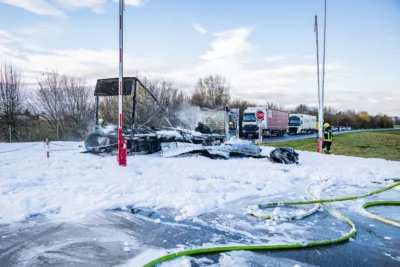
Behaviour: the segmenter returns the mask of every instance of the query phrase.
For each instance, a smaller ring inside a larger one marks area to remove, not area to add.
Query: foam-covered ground
[[[118,242],[123,253],[117,252],[109,263],[137,266],[165,253],[165,249],[172,251],[196,247],[204,247],[225,244],[255,244],[259,243],[278,244],[336,238],[348,231],[345,225],[323,211],[301,221],[267,223],[247,216],[248,207],[256,203],[285,200],[301,200],[308,196],[304,187],[312,183],[317,183],[313,188],[314,195],[323,198],[327,198],[366,193],[392,183],[384,179],[397,177],[400,172],[400,163],[378,159],[367,159],[320,154],[300,151],[300,165],[273,164],[265,159],[244,158],[225,160],[216,160],[200,157],[164,158],[158,155],[128,157],[128,166],[119,168],[115,157],[101,157],[80,153],[82,143],[70,142],[56,142],[51,144],[50,158],[46,159],[46,151],[43,143],[0,143],[0,244],[0,254],[18,246],[11,237],[29,226],[43,224],[49,227],[55,224],[78,225],[90,221],[88,232],[93,231],[93,218],[108,211],[118,209],[129,212],[131,207],[137,212],[136,216],[145,215],[139,224],[150,223],[154,233],[161,224],[167,232],[159,232],[160,242],[151,242],[156,236],[151,237],[146,241],[146,234],[130,234],[113,226],[105,228],[113,230],[114,234],[99,231],[98,236],[106,235],[108,242]],[[250,252],[233,252],[219,255],[217,261],[201,258],[197,259],[198,266],[258,266],[243,262],[256,257]],[[345,212],[356,213],[366,199],[329,204]],[[400,192],[397,188],[370,198],[397,200]],[[399,250],[385,252],[384,257],[396,262],[400,260]],[[190,258],[185,258],[169,263],[173,266],[190,266]],[[183,229],[197,229],[197,236],[181,233]],[[285,214],[288,209],[277,209],[272,212],[276,215]],[[400,236],[387,234],[385,243]],[[281,261],[279,266],[293,266],[300,263],[285,263]],[[93,250],[94,262],[98,262],[98,250]],[[31,262],[35,255],[27,254],[23,258]],[[172,229],[180,229],[172,237],[168,232]],[[129,247],[120,244],[124,239],[129,241]],[[265,148],[262,153],[267,154],[273,148]],[[88,238],[92,241],[96,234],[91,233]],[[119,249],[109,244],[108,250]],[[47,249],[44,243],[41,254]],[[88,264],[84,259],[81,264]],[[311,207],[300,207],[305,210]],[[67,231],[63,236],[69,236]]]

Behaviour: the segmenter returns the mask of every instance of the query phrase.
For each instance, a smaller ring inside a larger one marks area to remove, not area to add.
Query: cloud
[[[193,28],[198,32],[202,34],[206,34],[207,33],[206,29],[199,24],[194,24]]]
[[[10,43],[12,39],[11,35],[10,35],[6,32],[2,30],[0,30],[0,44],[5,44]]]
[[[12,42],[12,45],[9,44],[9,47],[23,51],[31,51],[36,52],[40,51],[45,52],[52,49],[50,46],[53,42],[53,40],[62,40],[73,33],[74,29],[71,25],[67,23],[63,20],[56,20],[51,23],[31,25],[21,28],[13,29],[12,33],[3,31],[6,35],[8,39],[8,43]],[[1,31],[0,29],[0,38],[2,38]]]
[[[144,5],[144,1],[142,0],[123,0],[125,1],[125,5],[136,6],[142,6]],[[113,2],[119,3],[119,0],[113,0]]]
[[[88,8],[92,10],[92,12],[100,14],[106,13],[106,10],[104,6],[107,0],[55,0],[57,4],[65,10],[70,11],[82,8]]]
[[[400,107],[399,103],[400,95],[400,88],[394,88],[390,90],[381,91],[361,90],[336,90],[333,92],[329,92],[329,94],[325,96],[326,101],[326,105],[332,105],[342,110],[349,109],[354,109],[357,111],[366,111],[372,115],[376,115],[380,113],[385,113],[389,115],[395,116],[400,114]]]
[[[97,50],[80,49],[76,50],[56,50],[46,54],[42,53],[32,53],[20,55],[16,54],[11,54],[14,62],[18,62],[18,67],[22,68],[29,73],[39,73],[48,70],[55,69],[62,73],[69,75],[75,75],[87,78],[90,83],[94,84],[96,79],[101,78],[116,77],[116,73],[118,73],[118,52],[113,50]],[[162,64],[161,60],[152,58],[134,58],[126,54],[124,57],[125,66],[123,74],[129,76],[134,75],[140,70],[154,70],[157,66]],[[33,86],[36,81],[31,80],[27,82]]]
[[[119,55],[117,50],[110,50],[106,49],[94,50],[85,48],[75,49],[48,49],[44,46],[39,48],[31,45],[31,41],[35,34],[33,33],[42,34],[49,31],[42,30],[42,25],[36,28],[32,27],[33,34],[28,34],[15,33],[15,36],[7,32],[0,30],[0,63],[7,61],[20,69],[30,89],[37,87],[37,79],[41,73],[52,70],[56,70],[64,74],[86,77],[89,83],[94,84],[96,80],[100,78],[117,77],[118,73],[118,63]],[[140,71],[159,71],[165,67],[165,63],[160,58],[147,58],[133,57],[125,52],[124,55],[124,76],[136,75]]]
[[[261,104],[272,102],[288,107],[292,107],[302,103],[317,106],[318,102],[316,68],[316,62],[295,54],[285,53],[285,61],[273,66],[264,60],[256,46],[249,41],[249,37],[253,30],[249,28],[243,27],[215,33],[209,47],[199,54],[197,63],[180,68],[174,68],[161,58],[135,58],[125,52],[124,63],[124,75],[143,75],[149,78],[162,78],[171,80],[178,86],[186,90],[191,90],[199,78],[212,74],[222,75],[228,79],[232,87],[231,92],[232,98],[246,100]],[[24,76],[31,87],[36,88],[37,84],[36,79],[47,70],[57,69],[61,73],[86,77],[93,86],[98,78],[118,77],[118,55],[116,50],[101,49],[95,50],[84,47],[77,49],[57,49],[46,47],[47,42],[42,41],[57,38],[64,38],[63,34],[69,34],[70,29],[56,25],[35,25],[24,31],[12,33],[0,30],[0,63],[5,60],[10,61],[23,71]],[[371,88],[361,88],[353,89],[347,73],[353,73],[339,62],[326,62],[325,97],[325,105],[332,105],[339,109],[345,109],[366,110],[372,114],[382,112],[392,115],[400,115],[400,108],[398,101],[400,88],[392,88],[382,87],[380,92],[375,91]],[[52,31],[46,27],[59,27],[65,29],[67,33],[63,31]]]
[[[10,5],[24,9],[37,14],[44,15],[51,15],[65,17],[65,13],[61,10],[52,4],[44,0],[0,0],[0,3],[2,3]]]
[[[48,0],[0,0],[0,3],[6,4],[21,8],[34,13],[41,15],[49,15],[61,17],[66,17],[65,11],[72,11],[78,9],[84,8],[88,8],[92,10],[92,12],[100,14],[106,13],[105,4],[108,0]],[[125,0],[125,5],[134,6],[143,6],[144,4],[143,0]],[[112,0],[118,4],[119,0]]]
[[[159,73],[149,71],[144,74],[150,77],[161,77],[170,79],[186,90],[192,89],[198,78],[213,74],[220,74],[227,78],[232,86],[231,92],[232,98],[246,100],[261,104],[268,102],[274,102],[290,108],[302,103],[309,105],[318,106],[318,98],[316,68],[316,64],[300,55],[293,56],[299,63],[289,63],[271,67],[262,59],[257,62],[258,69],[248,63],[247,57],[254,52],[254,45],[247,40],[252,31],[250,28],[240,28],[221,32],[214,34],[215,38],[211,43],[211,47],[200,56],[200,62],[191,66]],[[393,91],[389,93],[390,99],[380,97],[378,92],[365,94],[360,91],[355,91],[348,94],[343,90],[347,85],[348,76],[346,67],[337,62],[326,62],[325,89],[325,100],[327,105],[333,105],[341,110],[350,108],[358,110],[365,109],[371,112],[389,112],[393,114],[400,114],[400,106],[396,104],[394,99],[400,99]],[[367,98],[361,101],[358,97],[364,94]],[[379,105],[375,100],[381,101],[386,105]]]
[[[264,58],[265,61],[270,62],[276,61],[284,59],[284,57],[278,56],[268,56]]]
[[[233,93],[240,93],[253,94],[256,99],[258,92],[273,92],[282,90],[282,87],[296,87],[298,82],[308,83],[309,84],[316,83],[316,65],[299,64],[287,65],[276,67],[265,67],[257,69],[250,69],[247,65],[247,54],[250,53],[254,45],[249,43],[247,39],[252,30],[249,28],[239,28],[213,34],[215,38],[211,44],[211,49],[200,56],[201,62],[198,64],[184,69],[176,70],[161,74],[154,74],[167,76],[174,80],[187,85],[194,84],[197,79],[211,73],[223,75],[228,78],[233,86]],[[339,65],[327,65],[325,69],[335,71],[335,73],[342,71]],[[311,87],[305,90],[312,90],[315,88]]]
[[[108,0],[55,0],[58,4],[66,9],[68,9],[91,8],[92,12],[100,14],[106,13],[106,10],[104,6],[105,4]],[[140,7],[144,5],[144,1],[142,0],[124,0],[125,5],[128,6],[133,6]],[[114,0],[112,1],[119,4],[119,0]]]
[[[216,38],[211,45],[212,49],[200,56],[200,60],[201,59],[209,61],[225,59],[239,59],[239,56],[243,55],[244,52],[248,51],[251,47],[251,45],[246,39],[252,30],[253,29],[247,28],[240,28],[227,31],[215,33]]]

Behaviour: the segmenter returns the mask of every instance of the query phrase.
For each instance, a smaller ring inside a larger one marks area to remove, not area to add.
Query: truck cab
[[[317,129],[316,124],[317,120],[316,116],[312,116],[307,114],[290,114],[288,124],[288,134],[308,134],[315,133]]]
[[[299,130],[300,129],[303,121],[301,116],[295,115],[290,115],[288,125],[289,126],[288,131],[289,134],[298,134]]]
[[[282,136],[286,133],[288,126],[288,112],[279,110],[269,109],[266,107],[249,107],[244,110],[242,124],[242,134],[244,138],[253,137],[258,137],[260,125],[261,123],[262,137],[273,137],[271,135]],[[264,115],[264,119],[260,122],[257,122],[256,113],[259,110],[263,111]]]
[[[259,122],[257,121],[256,114],[257,110],[262,110],[265,114],[269,111],[264,107],[251,107],[245,109],[243,114],[242,125],[242,134],[244,138],[255,137],[259,136]],[[264,128],[265,129],[266,128],[262,126],[262,128]]]

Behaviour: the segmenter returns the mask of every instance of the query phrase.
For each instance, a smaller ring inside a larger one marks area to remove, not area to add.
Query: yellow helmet
[[[324,126],[324,128],[326,128],[330,127],[330,124],[329,123],[325,123]]]
[[[233,126],[233,122],[229,122],[229,125],[232,126]]]
[[[105,121],[101,118],[99,118],[98,121],[99,123],[103,123]]]

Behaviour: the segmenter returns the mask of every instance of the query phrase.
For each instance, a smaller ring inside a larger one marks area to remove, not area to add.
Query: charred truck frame
[[[155,113],[148,121],[152,120],[155,116],[163,116],[164,110],[159,101],[149,89],[136,77],[123,77],[123,96],[127,96],[133,93],[131,113],[131,128],[123,126],[123,138],[127,143],[127,154],[147,154],[160,152],[162,149],[161,143],[172,142],[178,142],[208,145],[220,144],[228,138],[232,136],[239,136],[238,126],[239,122],[239,110],[235,109],[223,108],[217,110],[209,109],[199,109],[197,118],[198,124],[195,131],[178,129],[170,128],[157,129],[148,127],[143,129],[135,128],[136,98],[138,85],[140,85],[157,104],[160,108],[159,112]],[[117,153],[118,128],[113,126],[104,128],[98,124],[99,114],[99,97],[115,96],[119,96],[118,78],[108,78],[106,79],[98,79],[96,85],[94,95],[96,98],[96,121],[94,129],[88,136],[85,142],[86,152],[93,153]],[[231,120],[235,126],[234,131],[227,125]],[[165,130],[169,130],[172,134],[165,134]],[[163,130],[163,134],[158,133],[158,131]]]

